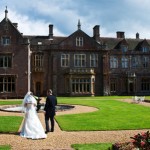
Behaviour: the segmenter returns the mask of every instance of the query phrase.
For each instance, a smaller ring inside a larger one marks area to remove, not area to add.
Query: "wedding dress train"
[[[32,97],[27,97],[28,99],[31,98],[30,99],[28,102],[24,102],[26,103],[25,106],[25,116],[23,124],[20,135],[23,137],[34,139],[38,139],[45,138],[48,136],[45,133],[44,129],[38,117],[36,110],[34,98]]]

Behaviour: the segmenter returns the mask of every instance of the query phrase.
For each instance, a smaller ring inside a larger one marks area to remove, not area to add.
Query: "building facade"
[[[49,32],[47,36],[27,36],[19,32],[17,28],[18,24],[10,21],[8,17],[8,12],[6,8],[4,18],[0,23],[0,34],[1,38],[0,49],[0,98],[10,98],[23,97],[29,89],[38,96],[45,96],[47,89],[51,88],[56,95],[61,96],[83,96],[106,95],[149,95],[150,91],[150,40],[144,39],[140,39],[139,35],[137,32],[135,39],[131,39],[125,38],[125,33],[120,31],[117,32],[116,38],[100,37],[100,29],[99,25],[94,26],[93,31],[93,36],[91,37],[81,30],[81,26],[80,21],[78,21],[77,30],[73,33],[66,37],[54,36],[53,33],[53,25],[49,24]]]

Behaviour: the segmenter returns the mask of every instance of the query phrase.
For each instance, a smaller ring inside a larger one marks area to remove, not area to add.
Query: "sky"
[[[116,32],[119,31],[125,32],[125,38],[135,38],[136,33],[138,32],[141,39],[150,39],[150,15],[149,17],[150,11],[149,7],[150,5],[150,0],[0,0],[0,22],[5,16],[5,10],[7,5],[8,17],[13,23],[18,23],[18,30],[25,35],[48,35],[49,31],[48,25],[53,23],[53,32],[54,36],[68,36],[77,30],[78,19],[80,20],[81,26],[81,30],[90,36],[93,36],[93,28],[96,24],[100,26],[100,37],[116,37]]]

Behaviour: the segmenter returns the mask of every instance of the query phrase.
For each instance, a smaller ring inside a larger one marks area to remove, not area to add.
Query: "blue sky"
[[[100,36],[105,37],[116,37],[116,32],[121,31],[125,32],[125,38],[135,38],[135,34],[138,32],[140,34],[140,38],[150,39],[150,10],[149,8],[150,4],[150,0],[0,0],[0,20],[4,19],[4,13],[6,5],[8,9],[8,17],[13,23],[17,22],[19,31],[25,35],[48,35],[48,27],[49,23],[54,25],[54,36],[68,36],[77,30],[77,25],[79,18],[81,23],[81,29],[85,32],[90,36],[93,36],[93,27],[96,25],[100,25]]]

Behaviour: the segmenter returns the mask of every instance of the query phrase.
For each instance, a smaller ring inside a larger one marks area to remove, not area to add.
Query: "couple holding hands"
[[[47,134],[49,132],[54,132],[54,121],[55,111],[55,107],[57,104],[57,98],[53,95],[52,94],[52,90],[50,89],[48,90],[47,91],[47,95],[46,102],[44,108],[45,121],[46,131],[44,131],[44,129],[38,117],[36,110],[37,102],[32,93],[33,92],[28,92],[25,96],[23,102],[23,111],[25,112],[25,116],[21,131],[20,135],[23,137],[34,139],[42,139],[47,137],[46,133]],[[51,129],[50,131],[49,124],[49,119],[51,123]]]

